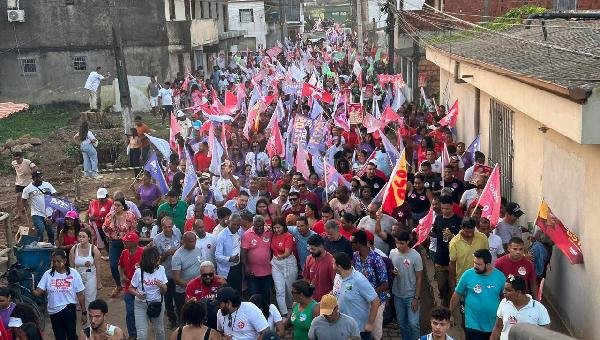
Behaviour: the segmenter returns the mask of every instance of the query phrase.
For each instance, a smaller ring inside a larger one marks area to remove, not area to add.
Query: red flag
[[[442,173],[446,166],[450,164],[450,158],[449,154],[447,150],[447,146],[445,142],[444,142],[441,155],[441,159]]]
[[[312,97],[318,100],[320,100],[329,104],[331,104],[333,100],[333,98],[332,94],[322,89],[317,88],[317,87],[304,82],[302,88],[301,95],[305,97]]]
[[[414,248],[422,243],[427,240],[432,229],[434,220],[435,218],[435,214],[432,208],[431,208],[426,216],[420,219],[418,226],[414,230],[417,235],[417,240],[413,247]]]
[[[272,58],[276,58],[282,51],[282,49],[277,46],[274,46],[266,51],[267,54]]]
[[[226,91],[225,94],[225,106],[237,106],[237,96],[234,92]]]
[[[577,235],[576,235],[566,228],[560,219],[555,216],[546,202],[542,199],[535,224],[555,243],[555,244],[568,259],[571,264],[578,264],[583,263],[583,255],[581,249],[581,245]]]
[[[391,122],[397,121],[398,122],[402,122],[403,124],[403,119],[390,107],[392,106],[387,106],[384,110],[382,119],[383,121],[383,125],[386,125]]]
[[[495,227],[498,222],[501,202],[500,181],[500,169],[498,164],[496,164],[481,194],[477,203],[477,206],[482,206],[482,213],[481,217],[486,217],[490,222],[490,226]]]
[[[271,134],[268,139],[266,147],[267,152],[270,158],[276,155],[283,157],[285,153],[284,152],[284,143],[277,120],[277,115],[274,113],[271,118],[270,124],[272,128]]]
[[[310,174],[310,171],[307,164],[309,157],[307,150],[300,144],[299,144],[297,148],[295,163],[295,167],[297,171],[303,174],[304,178],[309,178]]]
[[[376,118],[372,115],[368,113],[366,113],[363,120],[363,126],[367,128],[367,133],[372,133],[376,131],[381,129],[384,125],[380,120]]]
[[[458,100],[455,100],[455,101],[451,107],[448,111],[445,117],[441,119],[438,123],[442,126],[447,126],[451,128],[456,126],[458,114],[459,113]]]
[[[386,214],[391,214],[394,209],[402,205],[405,201],[407,185],[407,164],[404,149],[398,159],[387,185],[386,191],[383,197],[382,209]]]

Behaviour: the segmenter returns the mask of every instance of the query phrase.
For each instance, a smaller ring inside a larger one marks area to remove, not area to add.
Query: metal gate
[[[511,200],[512,186],[513,156],[514,149],[513,146],[513,120],[514,112],[509,108],[503,104],[491,98],[490,103],[490,120],[489,143],[490,154],[489,155],[489,165],[494,166],[497,162],[500,166],[501,194],[509,201]]]

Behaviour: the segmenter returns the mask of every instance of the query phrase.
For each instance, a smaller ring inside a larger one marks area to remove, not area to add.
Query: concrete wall
[[[241,1],[237,2],[228,2],[228,12],[229,26],[230,30],[247,30],[245,37],[256,38],[256,48],[260,45],[266,48],[266,38],[268,31],[267,25],[265,19],[265,7],[263,1]],[[244,23],[240,23],[239,9],[252,9],[253,11],[254,22]]]
[[[167,38],[162,0],[134,1],[117,2],[117,8],[108,8],[105,0],[75,1],[75,5],[66,5],[64,0],[41,0],[39,1],[20,1],[20,7],[25,11],[26,23],[9,23],[5,17],[0,22],[0,90],[0,100],[17,100],[35,104],[66,100],[78,100],[85,101],[81,91],[89,72],[99,65],[115,75],[115,62],[112,53],[112,24],[120,21],[128,72],[132,75],[144,75],[155,73],[164,78],[168,72]],[[18,58],[33,57],[37,62],[37,74],[23,76]],[[74,71],[72,64],[72,56],[86,56],[87,69],[83,71]],[[6,13],[7,1],[0,1],[0,13]]]
[[[523,225],[535,220],[541,199],[545,199],[555,213],[571,231],[579,236],[585,261],[584,265],[570,265],[564,255],[555,248],[544,291],[545,295],[577,338],[588,339],[597,339],[600,332],[600,325],[595,317],[600,303],[600,287],[597,283],[600,277],[600,234],[596,230],[600,220],[600,201],[597,197],[597,189],[600,185],[600,145],[582,145],[558,129],[550,128],[545,134],[537,129],[544,124],[551,123],[572,134],[574,127],[571,121],[585,111],[597,107],[600,100],[597,90],[584,106],[531,87],[523,85],[514,80],[479,69],[475,75],[473,84],[453,84],[453,64],[435,54],[428,51],[428,58],[442,68],[440,75],[440,93],[448,82],[449,102],[459,99],[460,113],[457,127],[459,140],[469,143],[474,137],[475,88],[480,88],[480,130],[482,151],[489,155],[490,125],[490,99],[499,100],[514,110],[513,200],[520,204],[525,214],[520,220]],[[546,116],[538,116],[537,109],[546,111]],[[488,81],[493,81],[495,86],[487,88]],[[533,117],[543,117],[542,121]],[[513,94],[507,97],[507,91]]]

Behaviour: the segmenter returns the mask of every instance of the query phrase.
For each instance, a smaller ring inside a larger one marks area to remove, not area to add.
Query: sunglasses
[[[205,273],[201,274],[201,277],[213,277],[214,275],[214,273]]]

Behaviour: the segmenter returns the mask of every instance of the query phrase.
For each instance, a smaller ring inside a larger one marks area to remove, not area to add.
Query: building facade
[[[269,32],[266,19],[267,15],[264,1],[244,0],[238,1],[228,1],[228,22],[230,29],[244,31],[246,32],[238,47],[239,50],[244,51],[247,49],[254,50],[267,47],[267,35]]]

